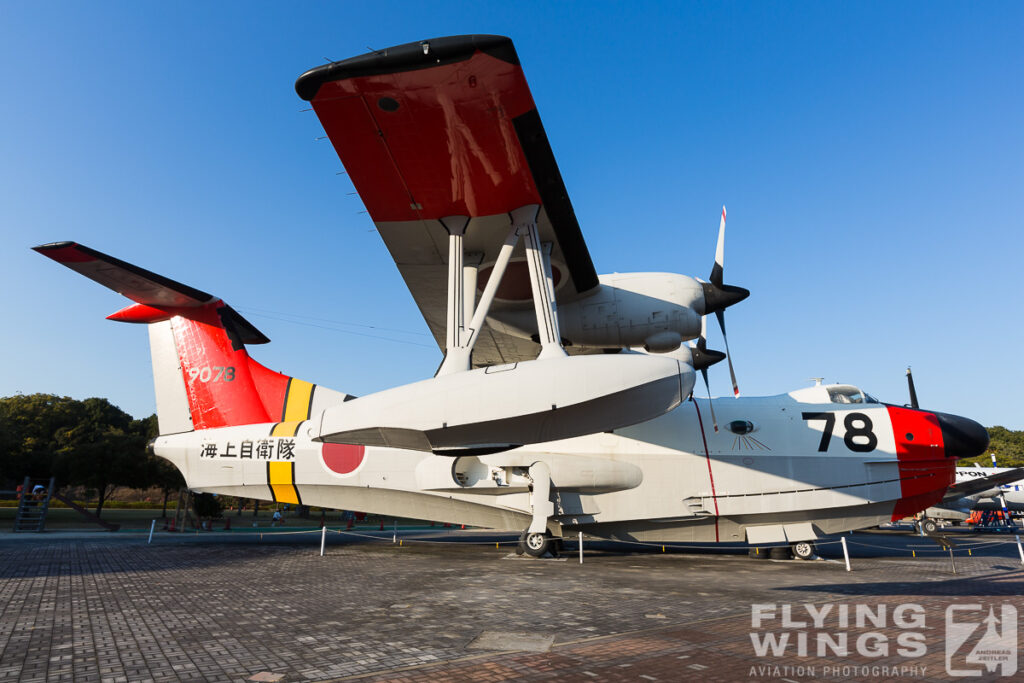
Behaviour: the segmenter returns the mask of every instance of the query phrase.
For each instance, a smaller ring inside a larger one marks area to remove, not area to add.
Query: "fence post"
[[[322,527],[320,555],[322,558],[324,555],[325,545],[326,533],[327,529],[326,525]]]
[[[842,547],[845,561],[846,571],[851,571],[851,567],[849,558],[847,545],[845,536],[841,536],[840,540]]]
[[[1024,564],[1024,548],[1021,544],[1021,539],[1019,535],[1015,535],[1019,554],[1021,559],[1021,563]]]
[[[155,527],[156,521],[157,520],[153,519],[151,524],[151,528],[149,533],[148,544],[151,544]]]
[[[579,559],[579,563],[582,564],[583,562],[583,534],[580,530],[578,533],[578,543]]]

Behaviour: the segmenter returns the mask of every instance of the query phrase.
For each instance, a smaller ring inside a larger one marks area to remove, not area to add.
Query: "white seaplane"
[[[407,44],[311,69],[296,81],[298,95],[311,103],[443,352],[444,360],[434,377],[359,398],[269,370],[250,357],[245,346],[269,340],[220,299],[70,241],[43,245],[35,250],[133,300],[110,319],[148,324],[160,431],[152,450],[178,466],[192,490],[518,531],[526,553],[542,556],[567,532],[633,541],[791,543],[799,557],[809,557],[820,535],[867,527],[913,514],[941,500],[953,478],[956,459],[982,453],[989,439],[982,425],[962,417],[884,404],[852,385],[819,385],[775,396],[741,399],[732,371],[735,398],[700,399],[693,396],[695,374],[726,355],[705,348],[703,318],[714,312],[725,334],[724,309],[748,296],[747,290],[723,283],[725,209],[710,281],[669,273],[596,274],[511,40],[496,36],[456,36]]]

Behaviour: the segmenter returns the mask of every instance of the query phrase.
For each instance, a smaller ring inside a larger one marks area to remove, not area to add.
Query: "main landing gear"
[[[811,541],[801,541],[792,543],[788,546],[756,547],[751,547],[748,552],[749,557],[754,559],[791,560],[789,559],[811,560],[817,557],[815,544]]]
[[[520,538],[519,544],[516,550],[516,554],[525,554],[537,558],[542,557],[546,554],[550,554],[553,557],[558,557],[560,544],[560,539],[553,538],[549,532],[531,532],[528,530],[523,532]]]
[[[811,541],[799,541],[791,544],[791,549],[794,557],[803,560],[811,560],[816,556],[814,543]]]

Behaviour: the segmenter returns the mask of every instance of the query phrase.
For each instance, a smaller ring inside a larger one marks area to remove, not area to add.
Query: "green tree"
[[[96,513],[100,514],[103,504],[114,486],[120,485],[136,487],[148,486],[151,472],[145,450],[148,434],[152,427],[151,420],[133,420],[131,416],[102,398],[79,400],[47,394],[32,394],[0,398],[0,425],[3,429],[3,436],[0,440],[0,471],[8,482],[27,476],[42,479],[55,476],[61,486],[80,485],[96,490],[99,498]]]
[[[98,498],[95,514],[100,515],[105,501],[115,486],[141,487],[148,485],[147,457],[145,451],[147,440],[147,421],[134,419],[124,411],[101,398],[89,398],[81,401],[82,417],[76,424],[58,431],[56,437],[58,459],[54,463],[54,473],[61,481],[85,486],[96,491]]]
[[[83,402],[50,394],[18,395],[0,398],[0,435],[0,472],[7,483],[20,482],[22,477],[48,478],[54,474],[55,462],[58,458],[57,435],[81,422],[84,417]]]

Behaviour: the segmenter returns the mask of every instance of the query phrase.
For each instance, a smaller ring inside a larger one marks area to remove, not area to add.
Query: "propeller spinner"
[[[708,376],[708,367],[726,358],[726,354],[716,350],[707,349],[706,328],[706,317],[701,317],[701,333],[696,342],[690,345],[693,368],[701,372],[707,390],[714,431],[718,433],[718,427],[711,398]]]
[[[726,210],[723,206],[716,250],[715,261],[710,275],[709,282],[702,283],[704,294],[704,315],[715,313],[721,329],[726,348],[726,353],[734,394],[739,397],[739,391],[728,343],[725,324],[724,313],[726,308],[747,298],[750,293],[746,288],[724,284],[724,250],[726,215]]]

